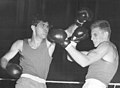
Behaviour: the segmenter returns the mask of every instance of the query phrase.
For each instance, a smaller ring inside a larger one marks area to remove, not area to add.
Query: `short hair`
[[[106,31],[110,34],[108,35],[110,38],[111,34],[111,30],[110,23],[108,21],[104,20],[99,20],[97,21],[96,21],[92,24],[90,28],[91,28],[91,30],[97,27],[99,27],[101,30]]]
[[[47,22],[48,22],[46,17],[45,16],[41,16],[38,14],[37,13],[34,17],[33,15],[32,22],[31,24],[37,26],[37,25],[40,21]]]

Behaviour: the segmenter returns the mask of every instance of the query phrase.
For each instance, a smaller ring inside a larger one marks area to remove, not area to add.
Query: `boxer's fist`
[[[79,12],[78,10],[76,23],[78,25],[80,25],[86,22],[87,21],[91,21],[93,17],[93,15],[92,11],[87,8],[82,8]]]
[[[77,43],[84,39],[88,37],[88,30],[86,28],[82,27],[78,27],[74,32],[71,38],[71,41],[73,41]]]
[[[22,73],[22,67],[20,65],[11,63],[8,63],[6,67],[6,70],[8,74],[15,78],[19,78]]]
[[[65,48],[70,42],[71,41],[67,39],[67,35],[65,31],[62,29],[51,29],[48,33],[47,39],[51,42],[57,43],[63,47]]]
[[[50,29],[50,32],[49,30],[47,38],[50,42],[59,43],[60,43],[64,41],[67,37],[67,35],[63,29]]]

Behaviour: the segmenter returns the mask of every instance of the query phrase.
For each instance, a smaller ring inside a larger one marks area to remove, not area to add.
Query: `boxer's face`
[[[48,22],[45,22],[41,21],[37,24],[36,29],[36,35],[41,38],[46,38],[49,30],[49,29],[48,25],[49,27]]]
[[[91,40],[92,40],[95,47],[96,47],[102,42],[105,40],[105,34],[103,30],[102,31],[99,27],[95,27],[97,28],[92,29],[91,34]]]

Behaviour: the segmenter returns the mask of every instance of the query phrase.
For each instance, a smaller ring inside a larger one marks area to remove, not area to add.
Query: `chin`
[[[98,45],[99,44],[94,44],[94,47],[97,47]]]
[[[42,38],[46,38],[47,36],[46,35],[42,35]]]
[[[47,37],[41,37],[41,39],[45,39]]]
[[[94,45],[94,47],[97,47],[99,45]]]

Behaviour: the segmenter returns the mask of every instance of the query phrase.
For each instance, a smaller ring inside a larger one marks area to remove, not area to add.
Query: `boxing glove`
[[[19,78],[22,73],[22,67],[20,65],[12,63],[8,63],[6,67],[6,70],[9,75],[17,79]]]
[[[47,38],[50,42],[59,43],[60,43],[64,41],[67,37],[67,35],[63,29],[50,29],[50,32],[49,30]]]
[[[57,43],[61,45],[62,47],[66,47],[70,42],[71,41],[67,39],[67,35],[65,31],[62,29],[51,29],[48,33],[47,39],[51,42]]]
[[[77,43],[81,41],[82,40],[83,40],[89,36],[88,34],[88,30],[84,27],[78,27],[74,32],[70,39],[72,41],[76,42]]]
[[[87,21],[91,21],[93,17],[93,15],[92,11],[87,8],[82,8],[82,9],[78,11],[76,21],[76,25],[81,26],[82,25]]]

